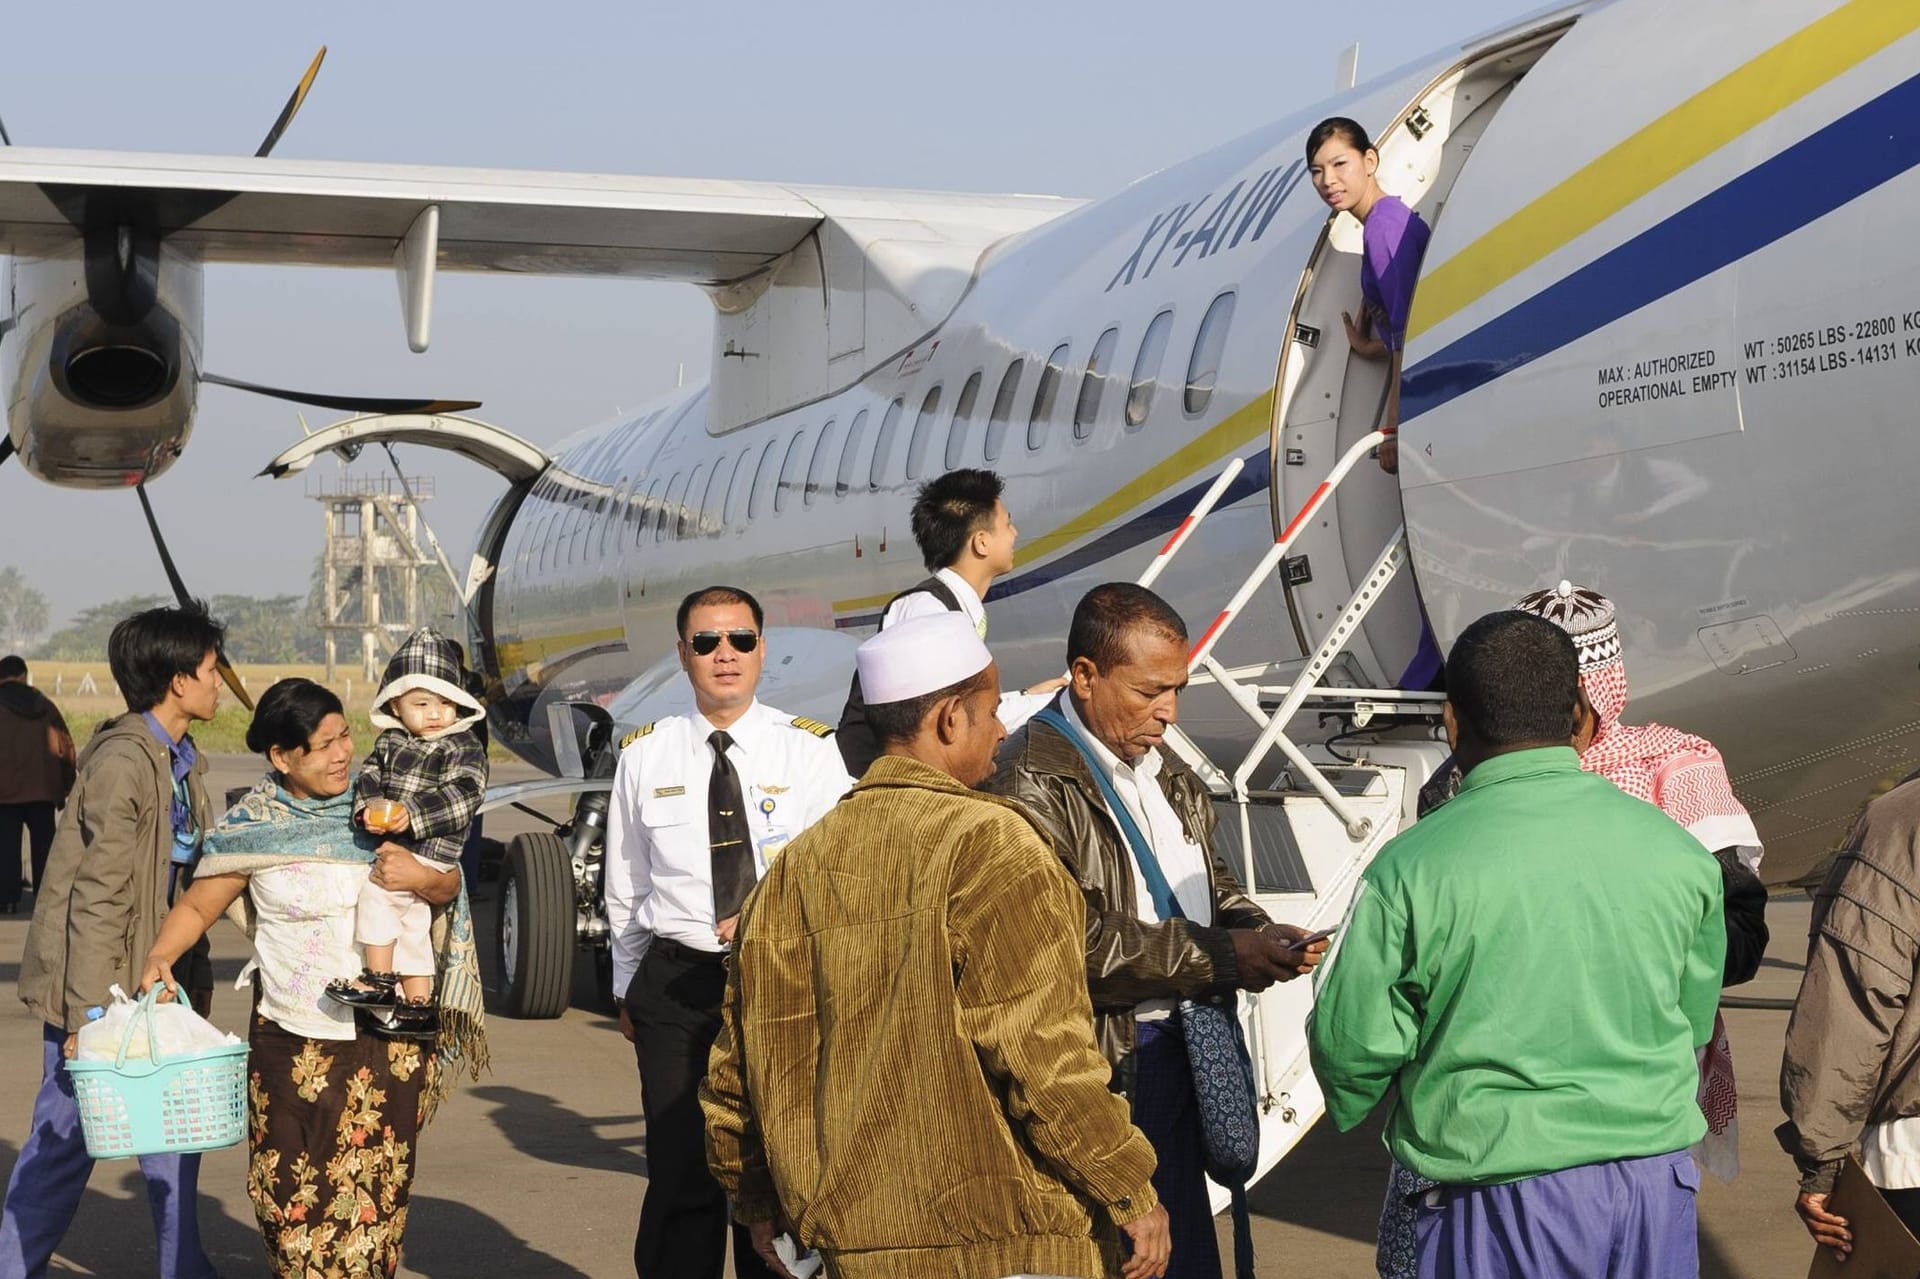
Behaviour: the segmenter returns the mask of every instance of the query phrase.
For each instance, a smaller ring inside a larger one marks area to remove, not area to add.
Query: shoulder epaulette
[[[636,728],[621,739],[620,744],[620,749],[625,749],[639,739],[651,733],[656,726],[656,722],[649,722]]]
[[[790,721],[793,727],[809,732],[817,737],[824,738],[831,735],[835,731],[833,727],[819,721],[803,717],[795,717]]]

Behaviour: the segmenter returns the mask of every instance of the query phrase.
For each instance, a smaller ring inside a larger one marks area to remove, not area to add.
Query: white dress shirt
[[[1155,748],[1131,764],[1122,761],[1083,723],[1070,696],[1059,697],[1064,717],[1087,745],[1154,854],[1185,918],[1201,925],[1213,924],[1214,904],[1206,849],[1189,839],[1177,813],[1157,780],[1164,761]],[[1116,818],[1114,824],[1133,876],[1136,915],[1145,923],[1161,923],[1140,865]],[[1147,1000],[1136,1006],[1136,1017],[1151,1020],[1168,1017],[1177,1001],[1168,998]],[[1108,817],[1115,817],[1108,803]]]
[[[698,950],[719,953],[725,949],[716,934],[707,794],[715,755],[707,739],[716,727],[696,713],[659,720],[636,735],[620,754],[611,796],[606,841],[604,898],[611,943],[615,994],[624,995],[653,937],[665,937]],[[758,878],[791,840],[820,817],[852,786],[836,744],[809,724],[755,701],[727,731],[733,742],[727,754],[739,776]]]
[[[996,714],[1008,733],[1014,733],[1053,698],[1053,693],[1029,694],[1023,691],[1002,691]],[[881,623],[882,630],[912,618],[937,615],[949,611],[939,597],[927,591],[914,591],[893,601],[884,614]],[[982,639],[987,637],[987,621],[983,602],[970,583],[950,568],[942,568],[933,575],[949,588]]]

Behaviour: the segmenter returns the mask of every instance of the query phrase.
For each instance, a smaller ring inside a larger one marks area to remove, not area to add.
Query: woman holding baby
[[[486,1062],[473,935],[460,876],[425,867],[407,847],[367,834],[352,823],[354,747],[340,700],[322,685],[300,678],[274,684],[262,697],[247,735],[248,746],[266,756],[271,769],[210,833],[190,888],[177,900],[148,956],[140,987],[172,982],[171,967],[222,913],[235,913],[253,941],[256,1003],[249,1034],[249,1191],[276,1276],[393,1275],[399,1264],[419,1131],[462,1067],[476,1072]],[[436,1041],[385,1037],[357,1024],[355,1010],[325,995],[329,981],[365,966],[355,939],[355,905],[369,880],[379,889],[413,893],[433,907],[443,1005],[464,1015],[445,1018]]]

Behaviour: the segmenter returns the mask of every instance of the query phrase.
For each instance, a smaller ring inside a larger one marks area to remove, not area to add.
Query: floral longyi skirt
[[[252,1024],[249,1090],[249,1190],[274,1274],[281,1279],[390,1279],[400,1262],[424,1089],[432,1068],[430,1055],[416,1042],[382,1039],[364,1032],[352,1040],[309,1040],[257,1015]]]

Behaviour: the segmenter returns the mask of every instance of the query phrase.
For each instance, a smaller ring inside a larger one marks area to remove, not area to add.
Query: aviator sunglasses
[[[724,631],[704,630],[693,632],[686,641],[693,653],[704,657],[715,652],[724,638],[735,652],[745,654],[753,652],[758,644],[759,636],[756,631],[742,628]]]

